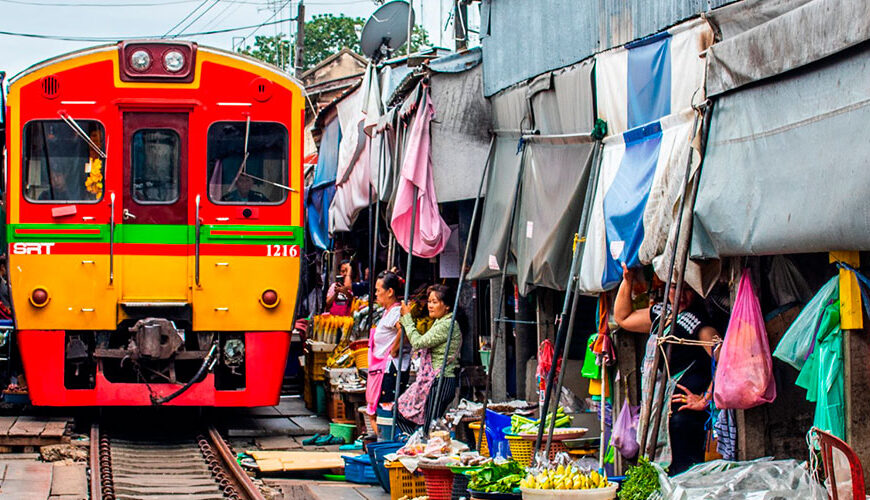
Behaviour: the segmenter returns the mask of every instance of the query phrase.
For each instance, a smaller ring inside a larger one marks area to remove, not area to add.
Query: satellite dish
[[[373,61],[377,61],[387,57],[390,53],[403,45],[408,38],[409,14],[410,16],[410,25],[414,26],[414,12],[410,4],[404,0],[393,0],[379,7],[366,22],[362,31],[360,44],[363,54]]]

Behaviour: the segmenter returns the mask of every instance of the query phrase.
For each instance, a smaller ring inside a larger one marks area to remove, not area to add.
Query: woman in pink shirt
[[[391,272],[384,272],[377,278],[375,290],[375,297],[377,304],[384,308],[383,316],[372,330],[369,339],[369,367],[366,392],[367,412],[374,424],[377,406],[380,402],[394,402],[393,392],[395,387],[383,387],[384,383],[395,383],[394,373],[398,367],[398,361],[391,355],[391,351],[398,351],[397,344],[401,331],[399,323],[401,308],[398,299],[401,288],[401,280],[397,275]],[[406,371],[409,360],[409,352],[407,348],[402,358],[402,369]],[[385,378],[386,373],[392,375]]]
[[[347,316],[351,314],[351,306],[353,301],[352,280],[352,267],[349,260],[345,260],[341,263],[339,276],[337,281],[331,284],[327,292],[325,308],[331,315],[340,316]]]

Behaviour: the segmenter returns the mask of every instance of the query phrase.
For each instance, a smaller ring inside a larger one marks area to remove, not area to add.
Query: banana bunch
[[[521,482],[521,487],[529,489],[553,489],[557,490],[580,489],[594,489],[607,487],[609,483],[606,475],[599,474],[597,471],[583,472],[573,467],[566,467],[562,465],[557,466],[559,467],[542,470],[536,474],[531,473],[524,478]]]

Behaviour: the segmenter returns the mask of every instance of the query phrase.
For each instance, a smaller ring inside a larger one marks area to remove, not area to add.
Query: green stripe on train
[[[304,241],[304,229],[298,226],[246,225],[203,225],[200,229],[200,242],[206,244],[288,244],[302,246]],[[109,225],[85,224],[13,224],[6,227],[8,242],[107,243],[109,242]],[[195,225],[119,224],[115,226],[115,243],[152,244],[193,244],[195,240]],[[69,231],[82,230],[92,231],[97,228],[100,233],[88,234],[78,234]],[[27,234],[16,234],[16,229],[28,230]],[[263,233],[292,233],[292,235],[272,235]],[[212,234],[213,231],[238,234]]]

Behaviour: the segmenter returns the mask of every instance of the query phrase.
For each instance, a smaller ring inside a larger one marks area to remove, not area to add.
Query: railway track
[[[104,429],[95,424],[91,428],[90,455],[91,468],[90,479],[91,500],[165,500],[174,499],[207,500],[263,500],[263,496],[238,464],[230,448],[213,426],[201,432],[177,433],[169,435],[144,432],[135,434]]]

